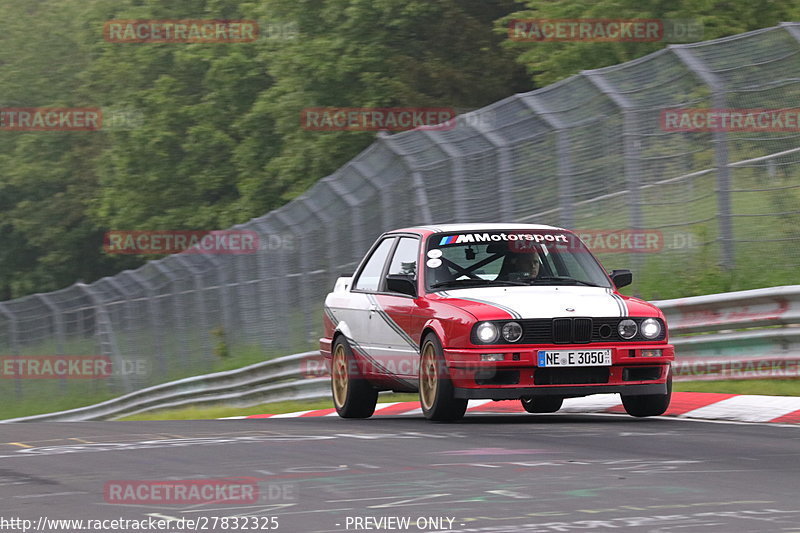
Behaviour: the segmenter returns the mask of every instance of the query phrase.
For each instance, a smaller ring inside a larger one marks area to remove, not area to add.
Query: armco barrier
[[[793,285],[652,302],[664,310],[670,330],[671,340],[679,357],[673,369],[676,381],[800,377],[800,285]]]
[[[77,421],[110,419],[156,409],[192,406],[228,405],[245,406],[277,401],[325,398],[329,396],[329,380],[325,378],[302,379],[309,361],[317,362],[322,358],[318,352],[306,352],[279,358],[233,370],[187,378],[139,390],[95,405],[64,411],[4,420],[0,422],[37,421]]]
[[[652,302],[663,310],[670,326],[670,337],[678,355],[673,374],[675,381],[800,377],[800,285],[794,285]],[[312,377],[319,374],[321,358],[318,352],[306,352],[283,357],[235,370],[187,378],[140,390],[96,405],[65,411],[6,420],[1,422],[34,421],[73,421],[108,419],[163,408],[192,406],[225,405],[247,406],[276,401],[330,398],[328,377]]]

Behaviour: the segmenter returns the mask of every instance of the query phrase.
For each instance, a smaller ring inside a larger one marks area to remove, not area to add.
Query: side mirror
[[[612,271],[610,276],[614,284],[617,289],[627,286],[631,284],[633,279],[631,270],[626,269],[622,269],[616,270],[616,269]]]
[[[389,292],[394,292],[416,297],[417,296],[416,285],[414,281],[410,276],[399,274],[391,274],[386,276],[386,287]]]

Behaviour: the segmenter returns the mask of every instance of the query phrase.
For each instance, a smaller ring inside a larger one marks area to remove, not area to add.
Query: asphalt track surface
[[[218,517],[256,517],[247,530],[267,530],[267,517],[277,517],[278,527],[270,531],[299,532],[372,531],[551,532],[571,531],[746,532],[800,532],[800,426],[700,422],[667,418],[639,419],[617,415],[517,415],[475,414],[458,423],[436,424],[414,417],[387,417],[355,421],[333,417],[288,419],[133,422],[36,423],[5,425],[0,450],[0,518],[29,518],[36,527],[41,519],[84,519],[209,518],[202,531],[245,531],[244,526],[223,528]],[[249,503],[207,502],[199,504],[147,502],[124,504],[107,502],[104,487],[114,480],[173,480],[239,478],[256,478],[259,488],[257,500]],[[378,517],[409,518],[408,527],[386,522],[378,529]],[[76,527],[43,531],[79,531]]]

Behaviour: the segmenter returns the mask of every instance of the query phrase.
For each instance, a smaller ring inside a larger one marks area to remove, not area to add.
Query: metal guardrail
[[[652,302],[664,311],[669,325],[671,341],[675,346],[678,357],[673,368],[675,381],[800,377],[800,285],[792,285]]]
[[[187,378],[143,389],[97,404],[71,410],[4,420],[0,422],[45,421],[81,421],[111,419],[157,409],[193,406],[231,405],[244,407],[268,402],[326,398],[330,396],[329,379],[324,377],[301,379],[307,374],[306,367],[313,361],[316,368],[321,357],[319,352],[306,352],[278,358],[238,369]]]
[[[800,377],[800,285],[795,285],[652,302],[663,310],[670,326],[671,341],[676,347],[678,358],[673,368],[675,381],[795,377]],[[242,407],[277,401],[330,398],[329,378],[320,376],[323,363],[318,352],[312,351],[286,356],[234,370],[192,377],[143,389],[91,406],[65,411],[5,420],[1,422],[40,421],[77,421],[111,419],[157,409],[192,406],[233,405]]]

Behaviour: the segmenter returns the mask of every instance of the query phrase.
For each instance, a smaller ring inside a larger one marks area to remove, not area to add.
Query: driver
[[[512,253],[507,254],[497,278],[499,280],[526,280],[536,278],[540,271],[541,265],[541,261],[538,253],[534,251]]]

